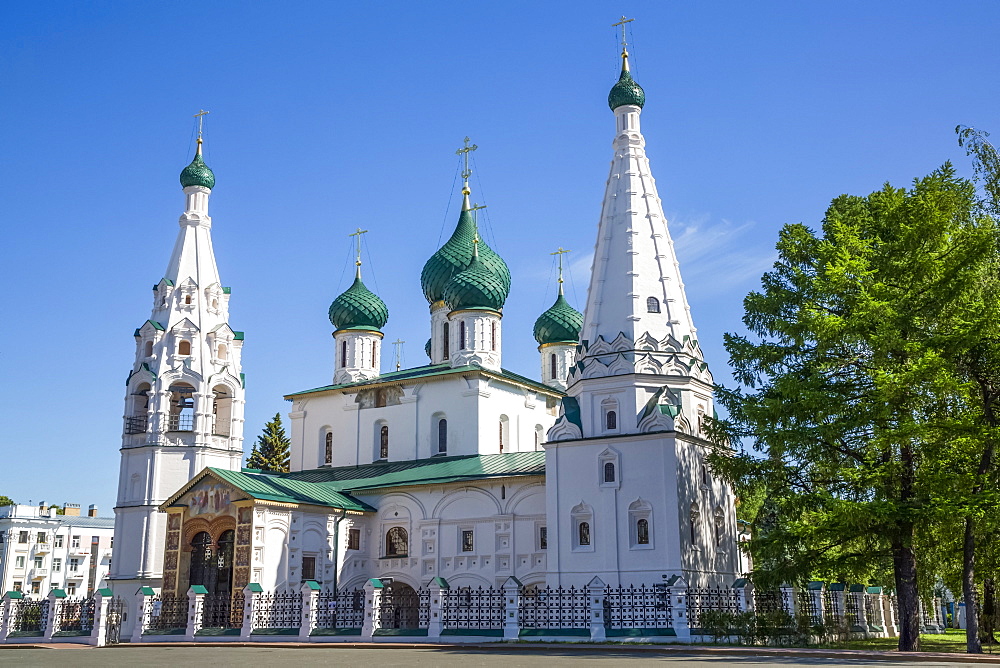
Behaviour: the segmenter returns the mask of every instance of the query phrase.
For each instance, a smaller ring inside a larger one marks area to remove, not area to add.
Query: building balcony
[[[35,580],[47,578],[49,574],[49,569],[45,568],[34,568],[31,572],[31,579]]]
[[[129,416],[125,418],[125,433],[130,435],[135,434],[145,433],[148,426],[148,415],[139,415],[137,416]]]
[[[81,580],[86,578],[86,571],[78,571],[76,572],[71,572],[67,573],[66,578],[68,580]]]
[[[51,545],[46,542],[42,543],[36,543],[34,547],[34,551],[38,554],[42,554],[47,553],[51,551]]]

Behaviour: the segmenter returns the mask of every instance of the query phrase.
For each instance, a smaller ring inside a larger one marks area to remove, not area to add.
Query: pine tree
[[[267,422],[257,440],[247,461],[247,467],[272,472],[289,472],[290,440],[285,433],[281,422],[280,413],[276,413],[273,419]]]

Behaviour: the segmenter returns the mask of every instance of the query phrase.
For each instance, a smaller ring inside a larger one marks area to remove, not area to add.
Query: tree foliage
[[[273,419],[266,423],[263,429],[263,433],[259,436],[247,461],[247,467],[272,472],[288,472],[290,461],[290,440],[286,435],[281,422],[280,413],[276,413]]]
[[[996,252],[996,223],[978,205],[974,186],[947,164],[906,189],[887,186],[865,197],[842,195],[831,203],[818,233],[803,225],[787,225],[780,233],[775,268],[763,277],[761,290],[746,296],[744,322],[751,336],[727,334],[725,341],[740,388],[717,390],[730,418],[711,424],[717,438],[748,445],[758,452],[713,456],[713,466],[741,492],[767,490],[753,523],[754,580],[763,587],[813,578],[862,581],[893,573],[901,614],[900,649],[918,650],[920,621],[917,612],[919,530],[934,525],[946,512],[954,480],[941,473],[943,464],[960,471],[970,451],[955,440],[955,431],[975,439],[976,424],[964,408],[971,391],[967,378],[956,370],[956,359],[994,329],[996,310],[983,284]]]
[[[17,502],[6,496],[0,495],[0,507],[11,505],[13,505]]]

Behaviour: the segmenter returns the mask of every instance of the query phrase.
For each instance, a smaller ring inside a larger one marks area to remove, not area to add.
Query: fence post
[[[519,611],[521,602],[521,594],[522,584],[516,577],[509,577],[504,583],[502,587],[504,598],[504,631],[503,639],[507,641],[518,640],[520,629]]]
[[[892,596],[888,595],[882,595],[882,608],[885,630],[888,637],[894,637],[898,636],[897,621],[894,614]]]
[[[136,601],[135,620],[132,633],[131,643],[139,643],[143,640],[142,636],[145,631],[149,616],[147,610],[149,606],[149,599],[156,595],[152,587],[144,586],[138,590],[134,599]]]
[[[308,642],[311,635],[317,625],[317,612],[319,592],[321,588],[318,582],[314,580],[308,580],[301,585],[301,595],[302,599],[301,616],[299,632],[299,642]]]
[[[780,589],[783,610],[794,620],[797,608],[796,593],[795,588],[784,584]]]
[[[442,577],[434,577],[429,584],[429,617],[427,634],[429,638],[440,638],[443,628],[444,618],[444,601],[450,586],[446,579]],[[479,604],[482,605],[482,599],[480,598]]]
[[[193,585],[189,587],[188,596],[188,614],[186,632],[186,640],[193,642],[196,636],[203,626],[205,595],[208,593],[206,587],[202,585]]]
[[[243,588],[244,598],[244,613],[240,635],[242,640],[249,640],[254,629],[254,621],[253,611],[257,600],[257,596],[263,591],[261,585],[257,583],[250,583]]]
[[[381,599],[384,586],[380,579],[372,578],[367,581],[364,586],[365,598],[365,616],[362,628],[362,636],[368,638],[372,638],[380,627],[381,623],[378,613],[381,606]]]
[[[865,638],[870,637],[869,624],[865,602],[865,589],[864,585],[851,585],[849,595],[854,597],[857,609],[857,616],[856,625],[860,627]]]
[[[666,593],[671,606],[672,626],[678,639],[691,642],[690,616],[688,612],[687,593],[688,586],[685,580],[679,575],[673,575],[666,583]]]
[[[731,587],[735,590],[735,595],[737,606],[738,613],[745,613],[752,609],[752,589],[747,578],[738,578]]]
[[[108,588],[101,588],[96,591],[94,597],[94,610],[93,625],[90,638],[92,646],[102,647],[106,645],[106,618],[108,614],[109,603],[113,595],[112,590]]]
[[[604,615],[604,605],[606,598],[606,589],[607,585],[596,575],[586,586],[585,590],[587,594],[589,605],[590,638],[591,642],[602,642],[606,641],[606,629]]]
[[[2,604],[2,620],[0,620],[0,643],[6,643],[13,624],[13,615],[14,601],[23,599],[23,593],[18,591],[8,591],[3,595]]]
[[[66,594],[64,590],[60,589],[54,589],[49,592],[47,598],[48,612],[46,626],[43,630],[45,640],[51,640],[54,634],[58,633],[60,629],[60,624],[59,613],[61,608],[62,600],[66,598]]]

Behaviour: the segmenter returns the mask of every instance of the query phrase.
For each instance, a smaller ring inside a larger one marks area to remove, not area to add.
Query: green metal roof
[[[298,504],[310,504],[357,511],[375,511],[372,507],[338,491],[331,485],[281,477],[280,475],[252,474],[216,468],[209,468],[212,473],[256,499]]]
[[[351,286],[334,300],[329,309],[329,319],[337,330],[348,329],[366,329],[378,331],[385,326],[389,315],[387,307],[383,301],[366,287],[362,281],[359,268],[358,274]]]
[[[375,386],[385,383],[412,380],[467,373],[474,371],[528,386],[547,395],[562,396],[562,392],[537,381],[504,369],[498,372],[471,365],[452,367],[447,363],[428,365],[394,372],[384,373],[373,379],[341,384],[329,385],[292,393],[285,395],[285,399],[307,394],[353,388],[362,388],[366,386]]]
[[[472,260],[466,269],[454,275],[445,287],[442,296],[450,310],[475,309],[479,308],[497,311],[501,310],[509,293],[509,279],[505,281],[503,275],[487,267],[480,259],[475,250]]]
[[[609,93],[608,99],[609,107],[613,110],[624,105],[634,105],[642,108],[645,101],[644,91],[638,83],[634,81],[629,70],[627,58],[623,58],[623,64],[620,77]]]
[[[181,187],[196,186],[201,186],[211,189],[215,187],[215,177],[213,172],[205,163],[201,154],[200,139],[198,150],[191,163],[181,171],[180,178]]]
[[[583,322],[583,315],[569,304],[565,299],[560,287],[560,292],[554,304],[539,317],[534,324],[533,335],[539,344],[567,342],[574,343],[578,341]]]
[[[530,451],[488,455],[473,455],[435,458],[407,461],[379,463],[357,466],[313,469],[280,475],[284,478],[319,484],[325,483],[337,489],[350,493],[373,489],[413,485],[438,484],[494,478],[530,475],[545,475],[545,451]]]
[[[468,268],[473,258],[473,241],[476,236],[476,226],[469,209],[466,195],[466,201],[460,214],[459,220],[451,237],[431,257],[425,264],[421,273],[421,285],[426,299],[431,304],[443,299],[445,288],[454,276]],[[478,247],[480,261],[496,278],[504,287],[505,292],[509,292],[511,279],[509,269],[503,259],[490,248],[481,238]]]

